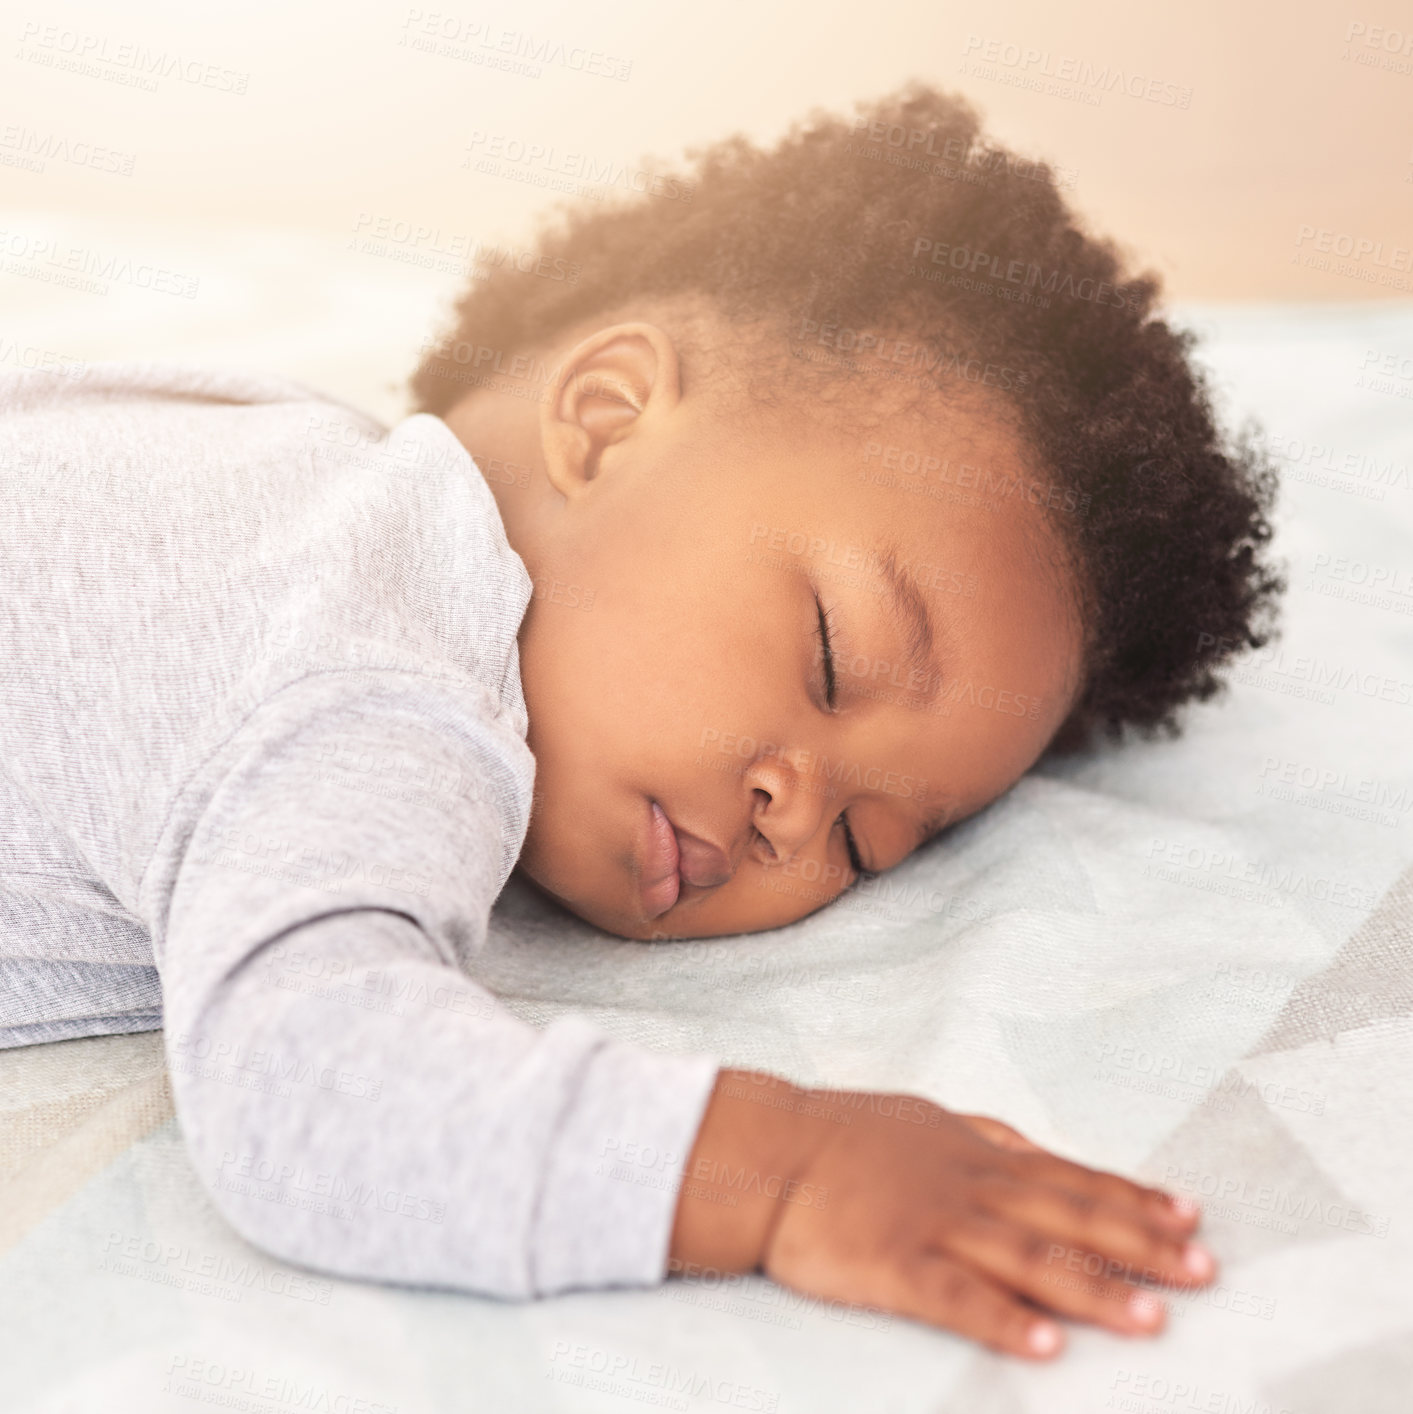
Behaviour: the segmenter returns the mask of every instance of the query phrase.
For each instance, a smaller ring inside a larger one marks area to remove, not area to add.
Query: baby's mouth
[[[643,856],[643,866],[640,876],[640,890],[646,918],[653,919],[668,911],[677,901],[681,885],[679,872],[680,851],[676,833],[668,817],[656,801],[650,801],[647,843]]]
[[[684,887],[701,891],[710,890],[728,881],[734,872],[727,852],[709,841],[677,828],[657,801],[650,800],[647,844],[644,852],[640,886],[645,911],[649,919],[659,917],[677,902]]]

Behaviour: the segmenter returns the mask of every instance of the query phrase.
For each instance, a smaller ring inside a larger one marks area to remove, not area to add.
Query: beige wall
[[[1159,8],[1102,0],[1061,7],[1038,0],[963,6],[920,0],[864,5],[808,0],[718,0],[694,8],[640,0],[594,5],[558,0],[458,0],[413,6],[386,0],[246,0],[234,20],[184,0],[135,0],[124,6],[19,0],[2,23],[0,53],[0,337],[40,337],[80,357],[167,352],[271,358],[262,338],[275,320],[283,331],[276,360],[293,371],[315,367],[364,396],[386,397],[426,323],[458,284],[453,259],[436,253],[468,241],[516,240],[548,197],[525,162],[488,177],[462,165],[476,132],[631,167],[736,129],[764,139],[816,104],[844,111],[914,75],[969,94],[1002,140],[1065,167],[1076,205],[1164,276],[1173,298],[1356,300],[1413,296],[1413,10],[1392,0],[1208,0]],[[164,292],[111,281],[107,290],[59,287],[53,269],[120,257],[172,272]],[[529,72],[507,72],[484,61],[521,42],[563,48]],[[356,243],[379,222],[437,233],[368,252]],[[425,53],[419,15],[464,32],[457,54]],[[182,64],[152,79],[131,67],[139,50]],[[626,71],[626,79],[582,71],[582,50]],[[72,156],[106,148],[95,168],[55,154],[66,140]],[[366,334],[381,329],[375,391]],[[176,292],[178,276],[194,282],[193,299]],[[1135,93],[1102,86],[1120,73]]]

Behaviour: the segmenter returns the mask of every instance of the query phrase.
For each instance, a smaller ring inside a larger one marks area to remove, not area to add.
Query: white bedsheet
[[[1372,353],[1413,356],[1413,304],[1307,308],[1188,307],[1228,420],[1259,416],[1286,465],[1277,543],[1290,568],[1284,638],[1243,667],[1226,699],[1194,710],[1180,741],[1129,745],[1042,767],[986,812],[946,835],[855,900],[773,935],[647,946],[599,936],[513,882],[502,900],[479,975],[532,1021],[575,1009],[613,1033],[665,1048],[692,1047],[809,1082],[917,1091],[947,1105],[999,1115],[1063,1154],[1186,1190],[1210,1203],[1206,1234],[1224,1266],[1218,1288],[1186,1301],[1158,1341],[1131,1341],[1076,1327],[1060,1363],[1030,1368],[915,1324],[820,1306],[759,1280],[674,1282],[657,1291],[586,1294],[523,1306],[283,1273],[231,1232],[202,1196],[167,1108],[156,1036],[103,1038],[0,1056],[7,1120],[0,1166],[0,1356],[7,1409],[147,1414],[200,1408],[449,1411],[771,1410],[796,1413],[1041,1414],[1403,1411],[1413,1382],[1413,1132],[1413,873],[1413,749],[1413,378],[1378,377]]]

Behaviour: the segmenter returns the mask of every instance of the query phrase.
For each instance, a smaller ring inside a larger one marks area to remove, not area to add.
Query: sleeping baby
[[[671,1271],[762,1272],[805,1293],[910,1317],[1033,1359],[1061,1350],[1064,1317],[1135,1335],[1162,1328],[1162,1286],[1197,1288],[1215,1276],[1190,1202],[1050,1155],[995,1119],[949,1112],[919,1097],[824,1090],[612,1038],[574,1015],[535,1029],[469,976],[494,902],[514,869],[561,907],[619,937],[662,943],[777,928],[818,910],[1004,794],[1044,753],[1178,727],[1178,710],[1217,691],[1223,662],[1266,639],[1281,580],[1263,559],[1274,478],[1256,451],[1222,438],[1183,334],[1155,315],[1158,287],[1081,227],[1048,169],[988,142],[963,101],[917,84],[844,118],[814,113],[769,150],[735,137],[702,150],[664,193],[573,207],[541,228],[537,260],[484,265],[411,381],[417,411],[393,427],[283,379],[177,366],[113,365],[0,377],[0,872],[0,1045],[161,1028],[188,1153],[216,1205],[247,1239],[284,1260],[353,1277],[516,1297],[662,1281]],[[609,1159],[630,1146],[670,1157],[661,1186],[624,1182]]]

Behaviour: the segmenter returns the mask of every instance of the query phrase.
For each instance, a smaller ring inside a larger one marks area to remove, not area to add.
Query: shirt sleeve
[[[662,1280],[681,1176],[717,1070],[709,1056],[664,1054],[615,1040],[572,1015],[540,1030],[514,1017],[461,969],[484,939],[491,906],[513,867],[527,824],[534,759],[481,686],[402,672],[314,674],[277,692],[248,718],[178,797],[155,868],[154,940],[163,981],[167,1050],[176,1109],[196,1169],[219,1209],[248,1240],[282,1259],[349,1276],[515,1297]]]

